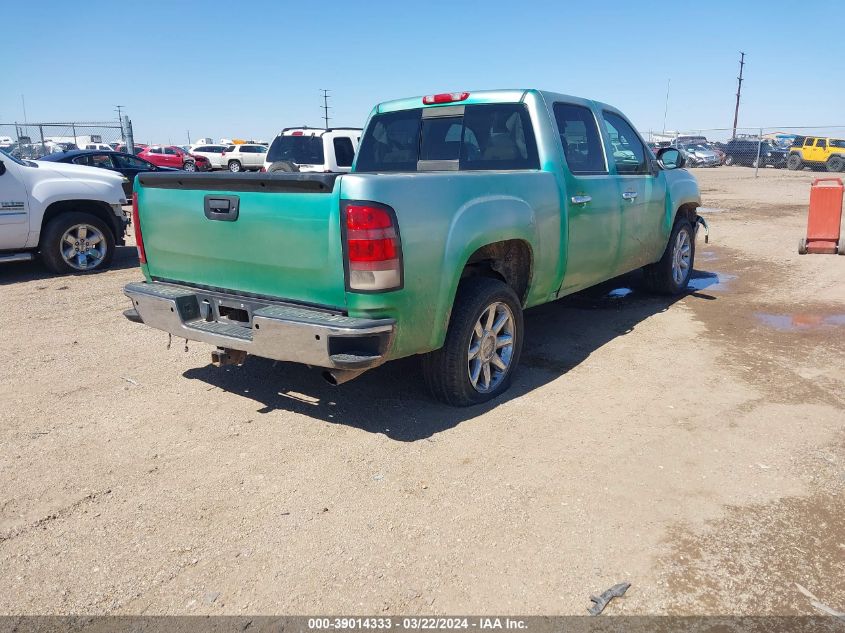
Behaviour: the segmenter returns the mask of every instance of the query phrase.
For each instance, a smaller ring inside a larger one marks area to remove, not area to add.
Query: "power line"
[[[329,120],[328,111],[332,107],[328,106],[328,102],[329,94],[330,90],[326,89],[321,89],[322,94],[324,103],[320,108],[324,110],[324,114],[325,128],[328,129],[329,127]]]

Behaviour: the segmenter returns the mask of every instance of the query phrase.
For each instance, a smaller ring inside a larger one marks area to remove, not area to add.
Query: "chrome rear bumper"
[[[132,300],[134,311],[144,324],[183,339],[198,341],[222,348],[238,350],[266,358],[336,369],[367,369],[383,363],[393,337],[396,322],[391,319],[370,319],[350,317],[324,310],[161,282],[127,284],[123,292]],[[137,321],[131,310],[126,315],[129,320]]]

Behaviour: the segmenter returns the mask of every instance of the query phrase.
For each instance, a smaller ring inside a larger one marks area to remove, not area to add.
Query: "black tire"
[[[509,388],[513,373],[518,363],[524,336],[524,324],[521,303],[512,288],[500,280],[483,277],[470,277],[460,283],[451,315],[449,326],[443,347],[424,355],[422,361],[423,376],[433,396],[440,401],[453,406],[469,406],[483,403],[497,397]],[[489,391],[478,391],[470,380],[468,353],[476,324],[489,307],[497,303],[505,304],[510,310],[512,318],[512,348],[507,369]]]
[[[58,274],[77,273],[88,273],[105,269],[110,264],[115,252],[115,240],[111,229],[99,218],[91,214],[83,212],[69,212],[60,214],[51,220],[44,229],[41,238],[39,248],[41,256],[47,268],[51,271]],[[105,243],[105,251],[101,259],[96,264],[84,269],[74,268],[63,258],[61,249],[64,234],[76,225],[87,225],[95,228],[100,232]]]
[[[290,161],[276,161],[270,165],[267,169],[267,173],[276,172],[294,173],[300,171],[297,165]]]
[[[796,153],[793,153],[788,156],[786,164],[787,169],[794,171],[799,170],[803,168],[803,161],[800,155]]]
[[[725,157],[724,164],[726,166],[731,166],[735,164],[735,160],[733,156],[729,155]]]
[[[799,255],[803,255],[807,254],[807,239],[805,238],[800,238],[799,241],[798,250]]]
[[[842,157],[836,156],[832,156],[827,160],[826,164],[826,168],[828,172],[841,172],[845,167],[845,161]]]
[[[194,161],[184,161],[186,162],[182,165],[184,170],[189,172],[193,172],[197,171],[196,165]]]
[[[230,160],[227,165],[230,172],[235,173],[240,173],[243,169],[240,161],[236,160]]]
[[[765,167],[765,164],[759,159],[755,157],[752,161],[751,163],[751,167],[756,169],[760,166]]]
[[[678,295],[685,292],[694,266],[695,252],[695,232],[689,221],[684,217],[680,217],[676,221],[671,232],[666,248],[661,258],[658,262],[643,267],[644,278],[646,286],[651,292],[667,295]],[[684,230],[687,234],[689,249],[689,260],[687,269],[682,274],[680,280],[676,280],[674,273],[674,247],[678,241],[679,235]]]

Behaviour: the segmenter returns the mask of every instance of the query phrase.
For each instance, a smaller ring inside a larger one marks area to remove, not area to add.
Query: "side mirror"
[[[660,150],[657,155],[657,159],[661,167],[667,170],[683,168],[685,164],[685,159],[681,151],[675,148],[667,147]]]

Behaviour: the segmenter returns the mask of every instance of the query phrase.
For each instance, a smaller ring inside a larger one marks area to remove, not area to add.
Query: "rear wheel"
[[[694,265],[695,247],[695,236],[691,223],[685,218],[678,218],[675,223],[663,255],[659,261],[643,268],[646,284],[649,290],[660,294],[675,295],[682,293],[686,290]]]
[[[237,173],[242,171],[242,166],[240,162],[236,160],[232,160],[228,162],[228,168],[230,172]]]
[[[788,158],[786,163],[787,169],[795,171],[801,169],[803,166],[803,160],[799,154],[790,154]]]
[[[833,156],[828,159],[826,163],[826,167],[828,172],[838,172],[843,171],[843,168],[845,168],[845,160],[841,157],[837,156]]]
[[[482,277],[472,277],[463,281],[459,286],[446,337],[443,347],[424,355],[422,362],[424,378],[433,395],[440,401],[455,406],[468,406],[489,401],[508,389],[514,368],[519,360],[523,337],[523,317],[520,302],[512,288],[500,280]]]
[[[94,215],[82,212],[62,213],[50,221],[44,231],[40,246],[41,255],[47,268],[56,273],[81,272],[89,272],[107,267],[111,261],[115,250],[114,237],[105,223]]]
[[[734,165],[735,161],[733,156],[729,155],[725,157],[724,163],[726,166],[730,166]]]

